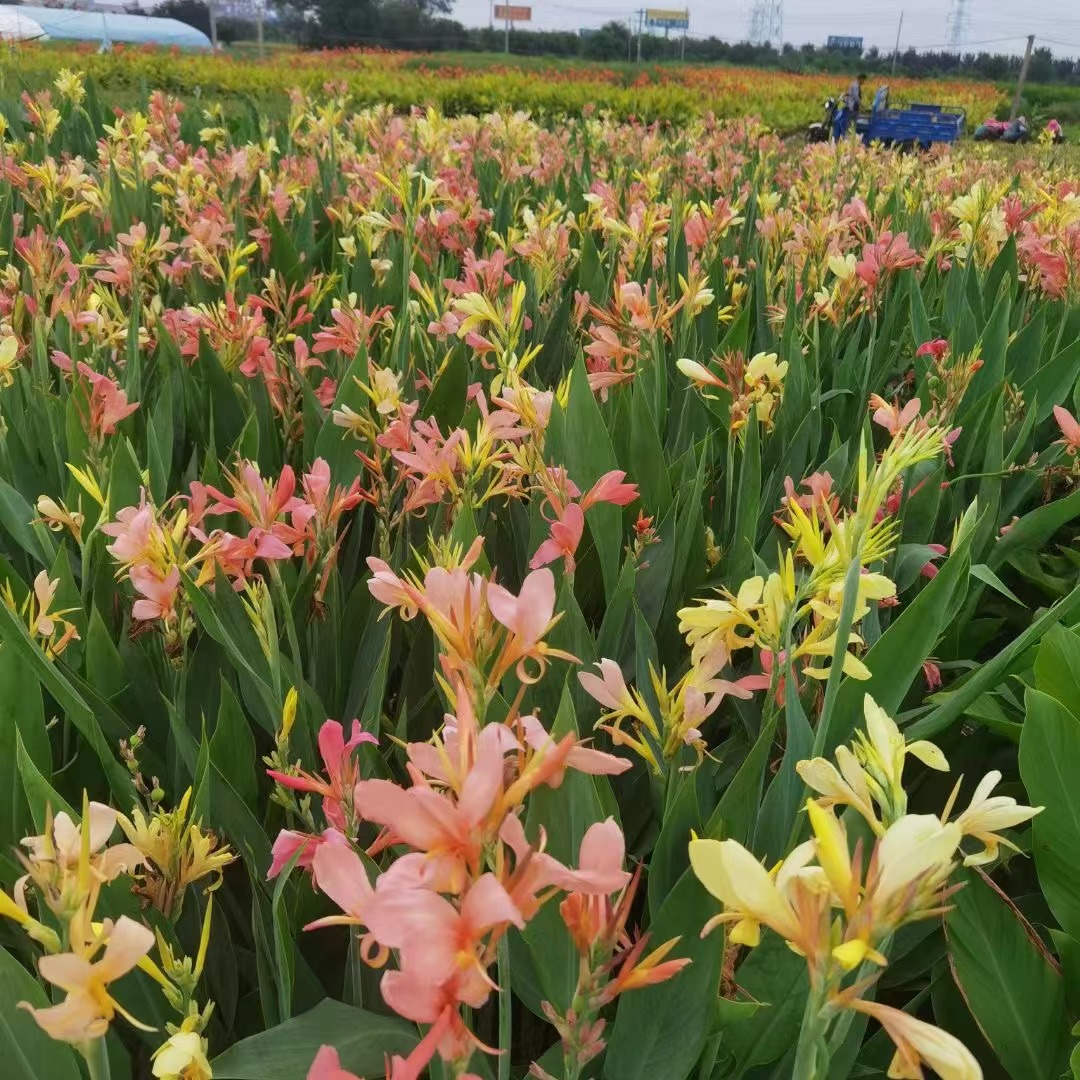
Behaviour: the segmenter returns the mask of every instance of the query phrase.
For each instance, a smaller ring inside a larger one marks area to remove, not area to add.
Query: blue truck
[[[964,131],[966,120],[965,109],[935,104],[914,103],[898,106],[889,105],[887,85],[877,89],[869,114],[856,115],[854,119],[855,132],[866,145],[875,142],[888,146],[924,150],[934,143],[954,143]],[[811,125],[810,141],[821,141],[813,135],[814,129],[824,132],[831,131],[832,138],[838,139],[846,135],[851,126],[852,114],[846,102],[838,105],[831,98],[826,104],[827,115],[825,124]]]

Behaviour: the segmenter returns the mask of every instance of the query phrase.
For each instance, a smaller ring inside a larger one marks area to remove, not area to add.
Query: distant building
[[[830,35],[827,39],[826,48],[834,50],[857,52],[861,53],[863,49],[863,37],[859,36],[844,36]]]
[[[91,11],[72,8],[24,5],[14,6],[3,5],[0,9],[4,22],[13,25],[20,36],[96,43],[105,49],[115,43],[138,44],[153,44],[203,50],[210,47],[210,41],[202,32],[178,20],[112,12],[102,5],[94,5]],[[34,23],[35,32],[24,34],[20,31],[21,19]]]

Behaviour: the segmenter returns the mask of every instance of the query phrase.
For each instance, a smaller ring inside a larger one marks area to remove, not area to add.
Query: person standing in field
[[[848,108],[851,114],[852,119],[858,116],[861,106],[861,98],[862,86],[866,79],[866,74],[860,72],[852,82],[847,92],[846,96]]]
[[[853,125],[860,111],[862,86],[866,78],[865,73],[860,72],[852,82],[842,99],[841,107],[836,114],[833,126],[833,137],[837,140],[844,137]]]

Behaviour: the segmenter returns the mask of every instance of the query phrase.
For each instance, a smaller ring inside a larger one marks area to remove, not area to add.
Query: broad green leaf
[[[23,745],[20,737],[16,734],[16,762],[23,789],[37,835],[43,833],[48,808],[55,814],[61,811],[67,812],[74,822],[82,817],[55,790],[37,767]]]
[[[1008,643],[993,657],[977,668],[972,676],[956,689],[942,696],[942,702],[929,714],[907,728],[904,735],[910,740],[933,737],[953,724],[983,693],[997,685],[1004,677],[1009,668],[1022,653],[1039,641],[1049,628],[1067,617],[1080,603],[1080,585],[1059,602],[1047,610],[1022,633]]]
[[[1044,806],[1043,811],[1032,821],[1033,853],[1043,893],[1061,927],[1072,936],[1080,937],[1080,785],[1080,719],[1058,700],[1038,690],[1028,689],[1026,696],[1027,711],[1020,741],[1020,770],[1031,805]]]
[[[774,712],[764,726],[721,798],[706,827],[705,834],[713,837],[736,840],[745,846],[750,843],[761,801],[763,781],[776,729],[778,714]]]
[[[604,473],[619,468],[604,420],[588,382],[586,369],[579,354],[572,376],[566,415],[567,431],[566,462],[571,478],[584,493]],[[605,503],[592,506],[585,517],[598,552],[606,596],[611,597],[617,585],[622,534],[622,508]]]
[[[604,1080],[656,1080],[659,1076],[673,1080],[688,1076],[711,1032],[719,983],[723,938],[719,929],[702,940],[699,930],[716,911],[717,903],[689,870],[673,888],[648,929],[652,948],[677,935],[680,939],[670,957],[689,957],[693,962],[668,981],[628,993],[620,997],[604,1063]]]
[[[364,1011],[327,998],[310,1010],[267,1031],[241,1040],[211,1061],[214,1080],[302,1080],[321,1045],[333,1045],[338,1052],[343,1068],[371,1080],[384,1075],[384,1057],[395,1055],[407,1055],[419,1040],[415,1027],[400,1019]]]
[[[51,775],[52,771],[50,743],[46,729],[41,689],[34,675],[9,648],[0,648],[0,809],[0,841],[6,856],[27,833],[25,828],[30,822],[18,767],[17,748],[20,742],[28,759],[40,773]]]
[[[6,1080],[80,1080],[81,1075],[74,1050],[67,1044],[53,1040],[41,1029],[30,1014],[19,1006],[19,1002],[27,1002],[36,1008],[45,1008],[51,1004],[40,984],[6,949],[0,948],[0,1052],[3,1062],[0,1072]]]
[[[39,516],[20,492],[0,478],[0,525],[23,550],[42,568],[48,568],[55,558],[55,546],[45,526],[34,526],[30,524]]]
[[[805,714],[796,689],[796,682],[789,665],[786,678],[786,697],[784,713],[786,728],[786,740],[784,754],[779,767],[762,800],[754,827],[754,842],[751,849],[771,863],[785,856],[790,848],[798,818],[803,806],[805,786],[796,772],[797,763],[812,756],[814,733]]]
[[[436,378],[431,391],[424,400],[421,412],[422,417],[432,417],[437,421],[444,432],[448,432],[460,423],[465,409],[469,372],[468,364],[462,349],[455,348]]]
[[[988,585],[1002,595],[1023,607],[1027,607],[1001,580],[996,573],[984,564],[975,564],[970,567],[971,576]]]
[[[221,703],[214,732],[209,745],[210,757],[216,768],[223,774],[246,804],[253,807],[256,802],[258,788],[256,770],[258,759],[254,737],[245,715],[231,688],[223,680],[221,690]]]
[[[737,1067],[731,1075],[740,1076],[749,1068],[778,1060],[796,1044],[808,990],[805,959],[796,956],[777,935],[767,932],[759,946],[750,951],[735,971],[735,980],[747,1000],[760,1003],[760,1007],[725,1034],[725,1045],[734,1055]]]
[[[1080,636],[1074,631],[1059,625],[1050,628],[1040,644],[1034,665],[1035,687],[1040,692],[1054,698],[1080,719]]]
[[[112,748],[103,734],[96,717],[55,663],[51,663],[30,636],[25,625],[5,604],[0,603],[0,633],[5,649],[10,649],[18,660],[34,673],[44,688],[55,698],[72,724],[98,757],[103,772],[115,797],[125,806],[134,802],[134,789],[131,778],[118,760]]]
[[[1013,905],[982,875],[974,874],[952,900],[954,906],[947,918],[947,935],[953,973],[971,1012],[1004,1066],[1015,1080],[1058,1077],[1066,1059],[1063,980],[1032,928],[1023,920]]]
[[[669,783],[678,785],[673,798],[669,793],[665,804],[660,832],[649,859],[648,888],[649,910],[653,917],[657,915],[665,899],[689,865],[689,845],[691,830],[701,833],[703,820],[698,794],[699,769],[688,773],[674,773]]]
[[[569,770],[559,788],[538,788],[530,798],[525,822],[527,834],[535,840],[542,828],[547,836],[547,851],[566,865],[577,866],[581,841],[589,827],[607,816],[597,787],[607,779]],[[569,1006],[579,969],[577,953],[558,913],[557,904],[549,903],[529,923],[521,935],[528,948],[540,992],[560,1010]],[[556,739],[578,730],[570,684],[568,677],[551,732]]]

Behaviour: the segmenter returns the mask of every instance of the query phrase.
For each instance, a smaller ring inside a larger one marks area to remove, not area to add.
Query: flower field
[[[824,98],[842,93],[849,80],[837,75],[794,75],[756,69],[690,65],[608,68],[592,63],[556,64],[538,60],[526,67],[502,64],[499,59],[467,66],[436,56],[361,50],[317,51],[273,50],[264,62],[237,54],[204,55],[130,48],[98,53],[92,48],[52,45],[24,48],[0,61],[0,98],[16,99],[21,88],[47,88],[58,69],[66,66],[88,73],[107,98],[134,102],[153,88],[179,95],[195,95],[250,116],[253,101],[284,116],[288,110],[287,93],[296,86],[308,93],[322,93],[328,82],[344,88],[355,106],[388,104],[403,112],[415,106],[434,106],[445,114],[481,113],[508,108],[550,117],[573,116],[596,109],[622,119],[682,121],[709,113],[724,119],[752,115],[783,131],[820,119]],[[900,78],[890,81],[892,98],[941,102],[964,107],[975,124],[994,112],[1003,99],[994,84],[968,81],[919,81]]]
[[[1068,147],[895,154],[853,145],[792,147],[755,120],[707,116],[729,73],[628,87],[611,80],[610,112],[584,109],[598,84],[567,78],[557,110],[536,76],[509,84],[536,108],[476,115],[440,73],[412,73],[374,105],[398,69],[360,58],[289,60],[260,67],[281,108],[235,114],[216,100],[237,70],[227,59],[82,54],[3,113],[0,200],[0,1052],[15,1080],[346,1080],[350,1077],[603,1080],[1070,1076],[1080,1002],[1080,466],[1080,181]],[[625,119],[649,93],[683,102],[679,126]],[[391,106],[446,81],[441,109]],[[105,104],[143,82],[154,89],[126,109]]]

